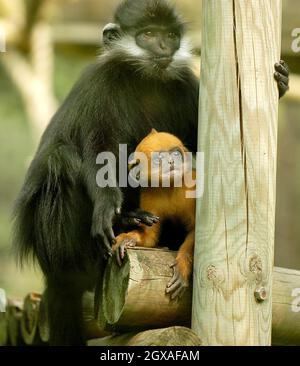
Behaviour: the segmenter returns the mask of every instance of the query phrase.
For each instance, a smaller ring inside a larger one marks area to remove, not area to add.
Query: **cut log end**
[[[167,327],[176,325],[181,326],[190,326],[191,290],[186,291],[182,298],[175,300],[171,300],[169,295],[166,294],[166,287],[173,274],[173,270],[169,267],[175,261],[176,253],[168,250],[148,250],[144,248],[129,249],[123,265],[120,269],[114,257],[109,262],[104,276],[102,292],[96,297],[100,299],[98,306],[99,310],[98,317],[99,327],[105,330],[111,330],[124,332]]]

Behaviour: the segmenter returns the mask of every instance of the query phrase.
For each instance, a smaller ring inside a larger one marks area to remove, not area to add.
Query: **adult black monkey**
[[[14,232],[16,249],[21,260],[30,257],[37,259],[45,276],[47,305],[49,313],[51,345],[80,345],[86,343],[81,313],[82,292],[94,287],[98,273],[104,268],[106,256],[111,254],[111,245],[114,241],[113,223],[120,210],[136,208],[132,200],[136,196],[127,191],[122,192],[119,188],[100,188],[96,186],[96,155],[104,151],[113,152],[117,157],[119,144],[127,144],[129,153],[133,152],[138,143],[153,128],[172,133],[185,142],[189,150],[197,151],[198,82],[187,64],[190,55],[187,44],[183,39],[184,27],[174,10],[163,0],[125,0],[116,11],[115,21],[117,28],[111,25],[105,32],[106,51],[95,64],[89,67],[74,87],[52,120],[44,134],[35,157],[30,166],[22,189],[16,203]],[[158,219],[147,214],[138,212],[124,217],[133,223],[144,221],[150,225]],[[282,64],[279,69],[281,82],[287,71]]]

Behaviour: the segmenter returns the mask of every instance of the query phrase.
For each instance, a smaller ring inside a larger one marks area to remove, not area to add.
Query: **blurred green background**
[[[5,53],[0,53],[0,288],[5,288],[10,297],[21,297],[31,291],[41,291],[43,286],[40,271],[36,268],[27,267],[21,270],[16,267],[11,251],[11,214],[13,202],[23,181],[26,170],[36,148],[40,136],[55,110],[65,97],[85,66],[94,60],[101,50],[101,28],[112,19],[112,14],[119,0],[0,0],[0,32],[5,30],[7,42]],[[300,53],[294,53],[291,48],[292,40],[291,33],[294,28],[300,28],[300,9],[298,0],[284,0],[282,57],[289,63],[292,75],[290,92],[280,104],[278,167],[277,217],[276,230],[276,265],[291,268],[300,269],[300,87]],[[201,0],[173,0],[189,24],[189,34],[199,55],[201,47]],[[200,58],[195,57],[195,72],[199,69]]]

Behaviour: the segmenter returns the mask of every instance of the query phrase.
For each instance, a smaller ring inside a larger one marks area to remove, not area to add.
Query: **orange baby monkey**
[[[190,155],[187,151],[182,142],[176,137],[167,133],[160,133],[153,129],[152,131],[137,147],[135,152],[133,161],[129,163],[129,168],[132,171],[138,167],[140,183],[149,186],[141,188],[140,203],[141,209],[152,213],[160,218],[159,222],[151,227],[146,225],[142,224],[136,229],[127,233],[120,234],[113,249],[116,251],[118,263],[121,265],[123,259],[127,248],[135,246],[153,248],[158,246],[161,231],[163,223],[167,220],[182,224],[187,233],[186,237],[179,249],[175,262],[172,266],[174,273],[172,278],[166,289],[166,293],[170,294],[172,299],[179,297],[185,288],[188,287],[193,267],[193,260],[195,229],[195,198],[187,198],[187,195],[195,191],[195,179],[196,173],[191,167]],[[192,184],[187,187],[185,177],[189,170]],[[153,178],[157,177],[157,186],[153,188]],[[168,187],[165,187],[164,183],[170,183]],[[147,157],[143,160],[141,157]]]

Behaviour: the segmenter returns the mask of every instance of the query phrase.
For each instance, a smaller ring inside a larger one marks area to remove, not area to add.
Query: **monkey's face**
[[[119,26],[111,24],[104,29],[103,37],[103,41],[106,47],[108,56],[118,56],[122,62],[125,62],[133,67],[136,73],[140,73],[144,77],[167,79],[174,79],[180,77],[180,73],[184,67],[188,67],[191,59],[191,47],[187,39],[182,38],[181,30],[172,27],[152,25],[135,30],[124,32],[121,31]]]
[[[172,63],[175,52],[180,48],[181,38],[181,34],[175,29],[171,29],[166,27],[160,26],[149,26],[140,30],[139,30],[135,36],[135,41],[137,46],[141,48],[145,54],[145,56],[151,66],[160,70],[168,69],[166,68]]]
[[[155,130],[152,131],[138,146],[135,152],[134,157],[131,163],[131,168],[135,169],[134,174],[138,173],[138,180],[143,184],[147,184],[149,186],[171,187],[175,186],[179,187],[183,185],[183,181],[184,175],[192,169],[192,157],[178,138],[168,133],[159,133]]]
[[[135,73],[139,74],[143,77],[158,78],[162,80],[177,79],[181,77],[183,69],[188,68],[191,57],[190,47],[187,41],[183,40],[184,28],[184,24],[174,8],[168,1],[162,0],[123,0],[115,12],[115,22],[106,26],[103,31],[103,42],[107,51],[107,55],[122,63],[126,63],[131,65]]]
[[[177,181],[178,184],[182,183],[182,179],[184,175],[187,168],[186,163],[186,158],[185,154],[184,147],[180,145],[175,147],[170,150],[166,151],[153,152],[150,158],[148,170],[150,174],[149,174],[148,178],[158,177],[160,185],[166,184],[170,183],[170,186],[174,186],[174,182]]]

